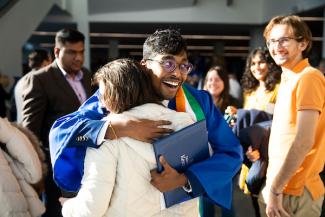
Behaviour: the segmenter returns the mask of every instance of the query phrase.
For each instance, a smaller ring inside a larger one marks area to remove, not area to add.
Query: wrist
[[[190,193],[192,192],[192,187],[189,181],[185,175],[183,174],[181,175],[184,177],[184,181],[185,181],[181,187],[182,187],[185,192]]]
[[[273,187],[271,185],[270,191],[273,195],[278,196],[282,195],[284,193],[281,191],[277,190]]]
[[[186,175],[182,173],[181,175],[180,173],[181,177],[180,182],[180,186],[185,186],[188,182],[188,180],[186,176],[184,176]]]
[[[118,139],[118,137],[116,133],[116,130],[113,126],[111,121],[110,120],[108,126],[107,131],[107,135],[108,139],[112,140],[117,139]]]

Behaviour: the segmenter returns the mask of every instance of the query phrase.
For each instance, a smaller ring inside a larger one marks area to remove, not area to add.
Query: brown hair
[[[268,37],[270,32],[275,25],[287,25],[291,27],[292,28],[295,39],[299,42],[305,41],[308,44],[306,48],[302,53],[303,57],[305,58],[307,57],[312,45],[312,34],[309,28],[305,22],[298,16],[294,15],[290,15],[286,16],[277,16],[271,19],[271,20],[266,27],[263,34],[266,41]]]
[[[103,82],[105,86],[105,91],[102,97],[103,103],[105,104],[106,108],[115,113],[121,113],[133,107],[147,103],[158,103],[162,100],[156,92],[152,84],[151,74],[152,74],[149,70],[135,61],[130,59],[117,59],[105,65],[98,70],[94,76],[94,79],[96,83]]]
[[[220,110],[223,113],[227,107],[228,106],[230,105],[231,97],[229,93],[229,80],[227,72],[221,67],[219,66],[214,66],[209,69],[205,78],[204,85],[204,90],[207,90],[206,84],[207,84],[209,74],[214,73],[218,73],[216,74],[220,77],[224,84],[224,88],[219,97],[218,96],[218,101],[215,101],[215,99],[214,99],[214,103]]]

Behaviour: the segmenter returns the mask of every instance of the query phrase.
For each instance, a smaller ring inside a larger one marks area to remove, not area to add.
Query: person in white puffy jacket
[[[0,143],[1,141],[0,155],[0,217],[35,217],[39,216],[45,212],[45,208],[31,184],[37,184],[42,178],[42,171],[41,162],[37,153],[31,142],[36,142],[30,140],[24,133],[14,126],[6,119],[0,118]]]
[[[194,217],[198,216],[198,202],[196,198],[173,206],[167,209],[162,209],[161,206],[163,199],[162,194],[154,186],[150,184],[151,178],[150,171],[157,167],[152,145],[127,137],[117,138],[115,134],[116,139],[110,140],[106,140],[99,149],[88,148],[86,153],[84,169],[84,174],[81,187],[76,197],[69,199],[60,198],[63,205],[62,214],[66,217],[83,217],[88,216],[95,217],[104,216],[121,217],[174,216]],[[114,113],[122,114],[129,117],[143,118],[155,120],[167,120],[173,123],[169,127],[174,130],[178,130],[193,123],[194,122],[189,114],[174,111],[165,107],[161,104],[161,97],[154,90],[149,72],[145,68],[135,61],[127,59],[120,59],[111,62],[102,67],[95,75],[95,79],[99,84],[99,90],[101,94],[101,102],[111,112],[107,118],[114,118]]]

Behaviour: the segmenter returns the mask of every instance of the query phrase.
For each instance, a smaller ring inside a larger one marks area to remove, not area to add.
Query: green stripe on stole
[[[202,109],[200,105],[193,95],[189,92],[185,86],[184,85],[182,86],[184,94],[189,104],[190,105],[192,110],[196,117],[197,122],[198,121],[202,121],[201,120],[205,119],[205,116]],[[201,197],[199,197],[199,217],[204,217],[203,215],[204,211],[203,210],[203,198]]]
[[[187,99],[190,106],[196,117],[196,120],[199,121],[204,120],[205,118],[203,111],[200,105],[193,95],[189,92],[185,86],[182,87],[186,98]]]

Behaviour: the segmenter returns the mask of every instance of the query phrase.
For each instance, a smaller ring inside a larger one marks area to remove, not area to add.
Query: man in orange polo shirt
[[[311,47],[312,35],[307,25],[297,16],[278,16],[273,18],[265,28],[264,34],[270,54],[283,71],[279,91],[275,108],[269,144],[269,163],[267,174],[266,185],[259,196],[259,203],[261,210],[261,215],[271,217],[289,216],[300,217],[313,217],[320,216],[322,203],[324,198],[324,186],[319,174],[323,169],[324,164],[325,142],[325,79],[320,71],[310,66],[306,57]]]

